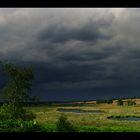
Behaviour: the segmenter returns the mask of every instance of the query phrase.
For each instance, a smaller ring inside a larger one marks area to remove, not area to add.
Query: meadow
[[[73,125],[77,128],[77,132],[140,132],[140,121],[114,120],[108,119],[108,117],[123,117],[127,116],[127,117],[131,116],[136,117],[140,117],[140,106],[139,104],[132,106],[123,105],[125,106],[119,106],[113,103],[111,104],[103,103],[99,104],[91,103],[86,103],[84,104],[75,106],[71,104],[72,105],[65,106],[67,105],[55,105],[49,106],[47,105],[39,106],[25,107],[26,109],[31,111],[36,114],[36,116],[35,121],[36,121],[43,126],[45,131],[48,132],[57,132],[56,129],[56,123],[61,115],[64,114]],[[91,114],[93,113],[87,114],[82,113],[84,114],[69,112],[62,113],[57,110],[61,108],[62,109],[68,109],[89,110],[99,110],[104,112],[105,113],[97,114]]]

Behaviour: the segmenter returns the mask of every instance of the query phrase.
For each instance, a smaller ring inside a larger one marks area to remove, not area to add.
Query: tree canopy
[[[29,98],[31,91],[32,82],[34,78],[33,71],[33,69],[31,68],[27,68],[19,66],[17,66],[13,64],[5,64],[3,68],[4,72],[9,76],[9,82],[5,88],[3,89],[3,93],[5,96],[5,97],[8,101],[9,102],[13,104],[19,103],[23,102]]]

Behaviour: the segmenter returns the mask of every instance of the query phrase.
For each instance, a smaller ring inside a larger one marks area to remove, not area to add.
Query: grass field
[[[55,124],[60,116],[62,115],[60,114],[65,114],[70,121],[78,128],[79,132],[140,132],[140,121],[128,121],[124,120],[124,121],[115,120],[111,120],[106,117],[113,116],[135,116],[140,117],[140,107],[139,105],[133,106],[118,106],[115,104],[111,104],[103,103],[101,104],[87,104],[80,106],[60,106],[62,107],[56,106],[51,106],[25,107],[29,110],[33,111],[36,115],[37,116],[35,120],[39,122],[41,124],[45,126],[43,127],[48,127],[50,130],[55,128]],[[102,114],[86,114],[70,113],[72,112],[63,113],[56,110],[60,108],[67,109],[72,109],[91,110],[100,110],[106,112]]]

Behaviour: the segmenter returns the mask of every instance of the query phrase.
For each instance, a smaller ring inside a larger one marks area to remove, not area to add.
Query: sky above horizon
[[[35,70],[35,80],[33,84],[33,93],[40,96],[42,99],[51,101],[52,100],[90,100],[98,98],[106,98],[132,96],[140,96],[140,8],[0,8],[0,60],[20,64],[27,66],[32,65]],[[2,86],[2,79],[0,83]]]

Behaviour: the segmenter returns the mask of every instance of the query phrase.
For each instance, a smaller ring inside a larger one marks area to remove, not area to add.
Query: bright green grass
[[[95,110],[101,110],[107,112],[103,114],[88,114],[68,113],[64,113],[73,124],[78,128],[78,132],[140,132],[140,121],[126,121],[110,120],[106,118],[109,116],[140,116],[140,106],[118,106],[110,104],[97,104],[97,105],[73,107],[63,107],[51,106],[31,107],[25,107],[28,109],[32,111],[36,114],[37,118],[35,120],[39,122],[42,126],[46,128],[47,131],[54,131],[55,133],[55,124],[59,117],[62,113],[56,110],[59,108],[70,109]]]
[[[108,127],[104,127],[90,126],[79,125],[75,125],[75,126],[77,129],[76,133],[77,132],[140,132],[140,130],[135,128],[121,127],[111,127],[113,126]],[[57,132],[56,127],[56,125],[54,124],[46,124],[42,125],[44,129],[43,128],[44,132]]]

